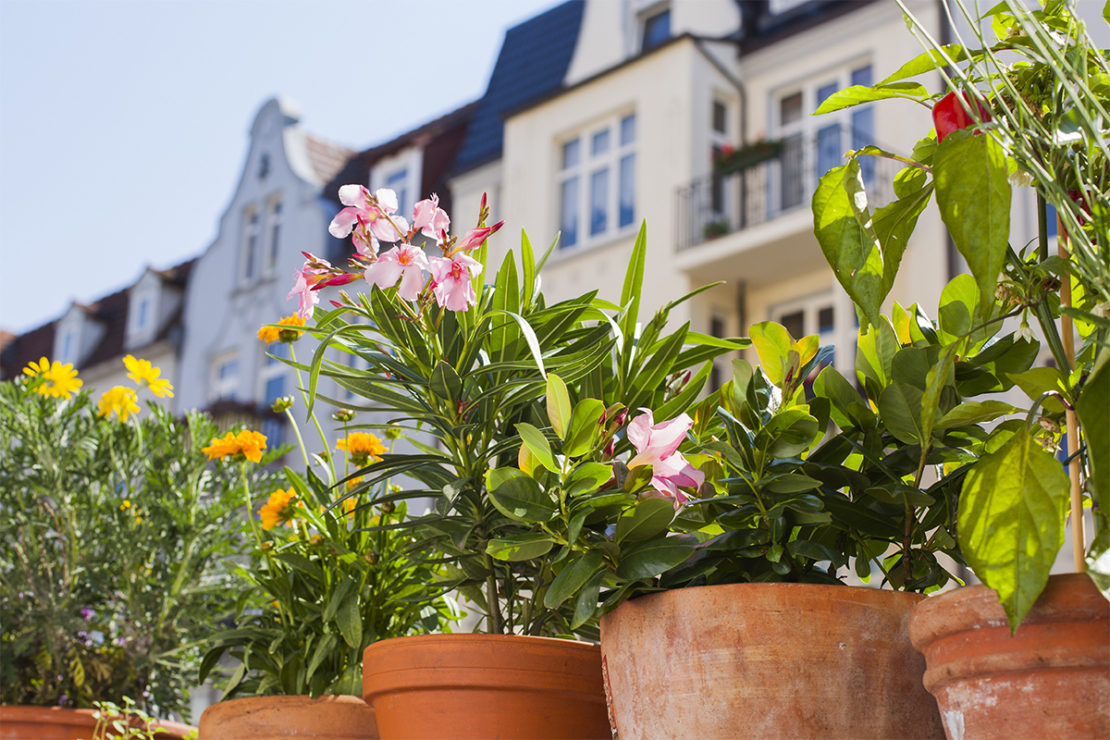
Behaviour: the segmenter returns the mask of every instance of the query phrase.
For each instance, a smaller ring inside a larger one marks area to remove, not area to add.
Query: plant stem
[[[493,559],[487,552],[484,556],[485,567],[491,572],[486,581],[487,611],[488,609],[488,628],[490,634],[501,634],[501,630],[499,606],[497,591],[497,587]]]
[[[309,469],[311,466],[305,445],[294,416],[291,411],[291,409],[286,409],[285,413],[289,419],[298,441],[298,444],[302,453],[306,469]]]
[[[1080,459],[1074,456],[1068,467],[1070,482],[1070,494],[1074,568],[1076,573],[1085,571],[1082,493],[1080,478]],[[1075,354],[1072,321],[1068,315],[1061,315],[1061,333],[1068,365],[1060,370],[1069,374],[1074,371],[1074,360]],[[1065,418],[1069,451],[1079,448],[1079,431],[1077,418],[1074,410],[1070,404],[1065,409]],[[1061,286],[1061,308],[1071,307],[1071,275],[1065,273]],[[1068,260],[1067,237],[1062,223],[1058,216],[1058,254],[1063,260]]]

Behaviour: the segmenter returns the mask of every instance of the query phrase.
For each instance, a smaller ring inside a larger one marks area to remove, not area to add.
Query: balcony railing
[[[730,174],[711,174],[698,179],[677,191],[677,251],[689,249],[716,237],[754,227],[800,209],[808,209],[820,175],[843,162],[845,149],[862,147],[869,139],[856,132],[834,125],[821,130],[814,139],[798,135],[784,139],[778,155]],[[893,200],[893,176],[903,165],[893,160],[873,157],[861,157],[860,164],[871,210]]]

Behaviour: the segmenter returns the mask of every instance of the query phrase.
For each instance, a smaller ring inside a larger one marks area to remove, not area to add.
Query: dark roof
[[[742,26],[740,32],[740,55],[751,53],[802,32],[873,3],[878,0],[810,0],[781,13],[771,14],[767,0],[738,0],[742,16]]]
[[[529,101],[561,87],[574,52],[584,10],[584,0],[570,0],[507,31],[485,94],[478,104],[478,108],[453,168],[454,173],[461,173],[499,158],[502,151],[504,114],[525,104]]]
[[[105,329],[101,339],[89,354],[78,366],[79,370],[122,357],[124,349],[131,286],[87,304],[74,304],[88,315],[91,320],[99,322]],[[0,354],[0,379],[9,379],[20,373],[29,362],[45,357],[53,359],[55,333],[57,324],[56,320],[16,337],[7,343]],[[164,270],[152,270],[167,283],[183,287],[196,261],[193,259]],[[182,312],[180,307],[160,329],[155,341],[171,337],[181,320]]]

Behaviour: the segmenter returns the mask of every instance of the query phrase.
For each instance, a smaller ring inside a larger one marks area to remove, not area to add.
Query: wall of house
[[[115,386],[120,386],[135,389],[135,382],[129,378],[121,356],[81,370],[79,376],[83,382],[83,389],[92,390],[94,402],[102,393]],[[161,371],[159,377],[170,381],[174,388],[175,397],[181,392],[180,384],[177,379],[178,361],[177,349],[173,342],[165,339],[157,342],[136,348],[133,353],[136,358],[147,360]],[[152,402],[171,410],[176,408],[174,398],[157,397],[148,389],[143,388],[138,394],[138,403],[141,409],[140,416],[146,415],[148,406]]]

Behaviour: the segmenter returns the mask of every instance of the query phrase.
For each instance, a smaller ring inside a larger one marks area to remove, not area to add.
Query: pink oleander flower
[[[303,252],[307,260],[301,270],[295,273],[295,283],[286,300],[290,299],[296,295],[299,299],[299,308],[297,314],[300,318],[307,320],[312,316],[315,307],[319,302],[319,295],[315,288],[316,284],[330,276],[331,265],[325,260],[317,258],[309,253]]]
[[[412,301],[416,300],[424,286],[423,270],[429,269],[429,261],[422,249],[410,244],[402,243],[394,248],[379,255],[379,259],[365,270],[364,277],[367,282],[384,290],[395,285],[400,277],[400,285],[398,289],[398,296],[405,300]]]
[[[406,219],[395,214],[398,204],[395,192],[389,189],[379,189],[372,195],[362,185],[345,185],[339,189],[338,197],[346,207],[337,214],[329,226],[329,233],[338,238],[346,238],[357,225],[367,229],[380,241],[393,242],[403,237],[409,228]]]
[[[374,259],[377,255],[379,251],[379,242],[372,234],[361,229],[356,229],[352,236],[352,240],[357,253],[367,258]]]
[[[444,210],[438,207],[439,201],[437,194],[432,194],[430,198],[416,203],[414,210],[412,228],[421,230],[424,235],[437,241],[437,243],[442,241],[450,224],[450,218]]]
[[[503,226],[504,220],[490,227],[486,227],[471,229],[464,235],[455,248],[458,251],[468,251],[478,246]]]
[[[482,271],[482,264],[465,254],[458,254],[453,259],[441,258],[433,258],[430,262],[429,268],[433,281],[433,289],[438,305],[452,311],[466,311],[470,305],[477,305],[477,298],[471,280]]]
[[[628,464],[629,469],[641,465],[652,465],[652,485],[656,490],[675,499],[676,510],[689,498],[681,491],[680,487],[700,488],[704,480],[704,474],[692,466],[677,450],[693,423],[692,419],[685,413],[667,422],[655,424],[651,410],[644,408],[644,413],[629,424],[627,434],[638,454]]]

